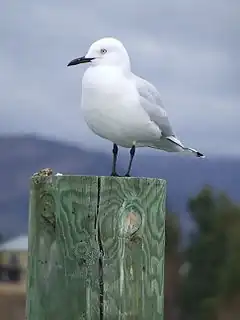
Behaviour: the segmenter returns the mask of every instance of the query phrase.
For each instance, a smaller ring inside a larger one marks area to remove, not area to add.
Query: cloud
[[[238,40],[240,31],[239,24],[240,5],[238,1],[217,0],[207,1],[174,0],[157,2],[153,0],[146,1],[140,0],[113,2],[109,0],[102,2],[65,1],[61,0],[34,2],[28,0],[20,3],[15,0],[4,0],[1,12],[0,27],[1,50],[0,55],[0,83],[1,87],[0,104],[0,133],[33,132],[66,141],[83,144],[95,148],[102,148],[110,144],[92,134],[83,121],[80,108],[81,83],[84,67],[69,69],[65,66],[71,59],[85,53],[92,42],[101,37],[114,36],[122,40],[130,54],[134,72],[152,81],[159,89],[175,131],[184,142],[207,153],[232,154],[240,154],[239,142],[240,128],[237,120],[240,116],[239,74],[240,69],[239,54],[240,45]]]

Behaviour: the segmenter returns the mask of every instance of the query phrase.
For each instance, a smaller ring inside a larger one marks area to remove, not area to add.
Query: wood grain
[[[158,179],[79,176],[53,176],[42,179],[33,177],[31,186],[29,232],[29,260],[27,314],[29,320],[48,320],[52,319],[65,320],[91,320],[107,320],[122,319],[126,320],[157,319],[163,319],[164,242],[166,182]]]

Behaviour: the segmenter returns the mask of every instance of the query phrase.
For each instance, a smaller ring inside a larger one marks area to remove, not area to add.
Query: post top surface
[[[165,179],[158,178],[140,177],[127,177],[123,176],[118,177],[108,176],[99,176],[85,175],[69,174],[65,174],[59,173],[53,174],[53,170],[49,168],[45,168],[47,169],[43,169],[36,173],[32,175],[31,180],[34,182],[39,182],[39,178],[42,181],[48,180],[47,181],[54,179],[54,180],[63,179],[67,179],[67,180],[72,178],[81,180],[82,179],[98,179],[98,178],[106,180],[122,180],[120,181],[127,180],[146,180],[150,182],[155,182],[157,181],[162,183],[166,183]]]

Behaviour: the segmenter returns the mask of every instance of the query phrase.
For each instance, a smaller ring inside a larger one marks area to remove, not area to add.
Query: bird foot
[[[120,177],[121,176],[116,173],[117,172],[112,172],[111,175],[112,176],[116,177]]]

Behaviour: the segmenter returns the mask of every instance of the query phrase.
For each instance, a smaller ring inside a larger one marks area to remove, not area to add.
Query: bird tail
[[[200,152],[192,148],[185,147],[175,136],[169,136],[165,138],[167,139],[167,140],[173,143],[182,149],[183,153],[184,152],[190,153],[195,155],[196,157],[205,158],[204,154],[203,154]]]

